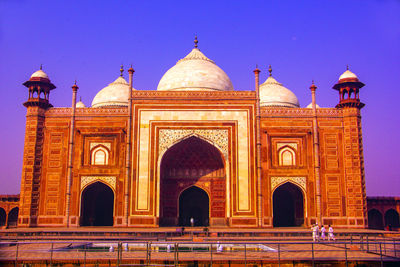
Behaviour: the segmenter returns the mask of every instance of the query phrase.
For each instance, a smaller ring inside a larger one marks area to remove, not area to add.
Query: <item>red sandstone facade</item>
[[[71,108],[54,108],[28,107],[19,222],[19,226],[62,226],[66,224],[65,218],[68,147]],[[317,110],[321,160],[322,223],[346,227],[364,227],[366,223],[366,202],[363,166],[360,112],[358,108],[322,108]],[[291,182],[300,188],[302,193],[304,224],[308,225],[317,222],[313,153],[313,131],[312,110],[308,108],[287,109],[277,108],[261,108],[262,171],[262,227],[273,227],[273,192],[282,183]],[[70,219],[70,225],[80,226],[81,188],[81,176],[93,175],[117,177],[114,194],[114,226],[123,226],[124,210],[124,188],[129,181],[124,174],[125,165],[126,129],[128,117],[126,108],[86,108],[77,110],[74,153]],[[152,141],[157,143],[158,130],[171,128],[222,129],[229,129],[229,153],[231,177],[227,177],[222,164],[218,173],[191,179],[182,184],[165,185],[175,199],[183,188],[194,184],[206,189],[205,184],[209,183],[211,225],[244,226],[257,227],[257,194],[255,168],[255,150],[251,150],[249,154],[250,178],[249,195],[252,201],[248,211],[242,212],[235,206],[236,188],[235,165],[237,154],[235,140],[231,137],[237,134],[234,121],[200,122],[155,122],[151,124]],[[255,148],[254,124],[256,95],[252,92],[209,93],[205,95],[191,92],[181,93],[147,92],[134,92],[133,96],[134,100],[132,148],[132,165],[133,171],[137,166],[138,110],[142,108],[160,110],[159,104],[172,105],[174,109],[196,110],[203,109],[231,109],[233,104],[248,113],[250,126],[248,130],[250,147]],[[161,209],[160,204],[169,205],[158,198],[156,194],[157,159],[153,150],[150,161],[151,182],[150,187],[150,208],[145,211],[135,210],[136,179],[134,170],[130,178],[129,226],[158,226],[159,220],[156,210]],[[90,143],[106,141],[110,143],[109,165],[105,166],[94,166],[90,164]],[[295,163],[291,166],[279,166],[279,144],[296,144]],[[226,198],[226,179],[230,179],[231,193],[230,217],[226,216],[226,208],[222,203]],[[188,97],[192,99],[190,109],[185,105]],[[207,162],[193,161],[194,166],[207,164]],[[167,177],[162,176],[159,178],[167,181]]]
[[[291,107],[264,105],[265,95],[260,96],[258,78],[256,70],[256,91],[214,91],[210,90],[144,91],[131,89],[128,106],[112,106],[75,108],[77,85],[73,87],[74,94],[72,108],[54,108],[49,102],[49,92],[56,87],[47,78],[34,77],[24,84],[29,88],[29,97],[26,103],[27,113],[19,218],[18,225],[22,227],[49,226],[75,227],[89,225],[112,225],[116,227],[151,227],[189,225],[191,217],[195,219],[194,225],[236,227],[308,226],[314,223],[330,224],[336,227],[364,228],[367,224],[367,218],[360,108],[364,105],[359,101],[359,89],[364,85],[354,76],[342,77],[334,87],[339,91],[340,101],[336,108],[315,108],[315,86],[310,87],[314,95],[312,108]],[[193,58],[183,60],[197,60],[203,56],[195,46]],[[130,88],[134,70],[130,69]],[[273,78],[267,86],[278,84]]]

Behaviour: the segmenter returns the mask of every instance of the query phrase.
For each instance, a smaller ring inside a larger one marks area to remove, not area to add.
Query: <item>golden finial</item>
[[[42,64],[40,64],[40,70],[42,70]]]
[[[120,76],[123,77],[123,71],[124,73],[123,64],[121,64],[120,72],[121,72]]]
[[[76,80],[75,78],[74,85],[76,85]]]
[[[82,102],[82,99],[80,95],[80,102]]]
[[[195,35],[194,45],[195,43],[194,47],[197,48],[198,48],[198,42],[197,35]]]
[[[314,84],[314,80],[312,80],[312,85],[310,87],[311,90],[314,91],[317,89],[316,85]]]
[[[346,66],[346,70],[349,70],[349,66],[347,64]]]
[[[268,68],[269,74],[270,78],[272,75],[272,68],[270,64],[269,66],[269,70]]]

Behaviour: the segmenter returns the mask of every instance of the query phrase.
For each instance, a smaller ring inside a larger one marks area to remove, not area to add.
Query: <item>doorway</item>
[[[112,189],[103,183],[99,182],[95,182],[87,187],[82,193],[81,204],[81,226],[113,226],[113,218],[114,196]]]
[[[300,226],[304,224],[304,206],[303,202],[304,200],[302,192],[300,188],[292,183],[288,182],[275,189],[273,196],[273,227],[287,227]]]
[[[191,218],[193,218],[194,226],[209,226],[209,198],[206,192],[198,187],[192,186],[182,192],[179,198],[179,226],[191,226]]]

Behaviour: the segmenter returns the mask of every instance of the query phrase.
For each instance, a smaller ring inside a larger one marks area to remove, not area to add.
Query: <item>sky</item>
[[[76,79],[79,87],[78,95],[88,107],[96,93],[118,77],[121,63],[128,68],[132,63],[134,70],[134,87],[139,90],[155,90],[163,74],[192,49],[194,36],[198,36],[200,50],[226,72],[232,81],[235,90],[254,90],[254,70],[256,63],[262,71],[260,79],[263,83],[267,77],[268,64],[272,64],[273,76],[296,94],[302,107],[306,106],[312,101],[309,87],[313,79],[317,87],[317,103],[322,107],[333,107],[339,102],[339,94],[331,88],[348,66],[366,86],[360,90],[360,100],[367,105],[362,110],[362,122],[367,196],[400,196],[400,177],[396,167],[400,166],[400,157],[396,154],[400,149],[399,135],[400,121],[398,108],[400,96],[400,0],[355,0],[275,1],[269,0],[237,1],[233,0],[139,1],[44,1],[0,0],[0,84],[2,100],[0,107],[0,194],[17,194],[20,190],[26,109],[22,104],[28,98],[28,90],[22,85],[42,63],[43,68],[57,88],[50,93],[50,102],[57,107],[67,107],[71,105],[72,92],[71,87]]]

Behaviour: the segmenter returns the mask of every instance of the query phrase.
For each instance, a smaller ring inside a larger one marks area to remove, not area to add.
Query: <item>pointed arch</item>
[[[306,215],[305,209],[306,205],[305,201],[306,199],[304,192],[301,187],[290,181],[286,181],[280,185],[275,188],[272,193],[272,201],[273,227],[280,227],[301,226],[304,224]]]
[[[392,209],[390,209],[386,211],[384,215],[385,226],[388,226],[389,228],[393,227],[397,228],[400,227],[400,223],[399,214],[396,210]]]
[[[278,154],[279,164],[281,166],[292,166],[296,165],[296,150],[290,146],[284,146],[278,150]]]
[[[114,213],[115,199],[114,192],[111,187],[101,181],[96,181],[89,184],[83,189],[81,193],[80,204],[80,216],[81,220],[80,225],[83,226],[112,226]]]
[[[98,145],[91,149],[91,165],[108,165],[109,163],[109,158],[110,152],[108,148],[103,145]]]
[[[190,186],[179,193],[178,202],[178,211],[179,209],[178,217],[178,221],[180,226],[190,226],[192,217],[194,221],[194,226],[209,226],[210,210],[210,196],[208,192],[204,189],[198,186]]]
[[[226,162],[220,150],[212,144],[194,135],[189,136],[181,139],[173,145],[163,154],[159,164],[159,211],[160,225],[168,226],[177,225],[182,223],[179,218],[179,204],[180,194],[185,190],[182,188],[189,188],[193,186],[202,187],[205,193],[210,194],[208,197],[210,203],[218,203],[218,208],[209,208],[211,217],[221,219],[226,217],[226,204],[227,195],[226,184]],[[212,193],[208,190],[213,187]]]
[[[8,215],[8,219],[7,224],[8,227],[17,227],[18,221],[19,208],[17,207],[13,207],[15,208],[11,209]]]
[[[368,211],[368,227],[371,229],[382,229],[384,228],[383,219],[382,213],[376,209],[372,209]]]
[[[6,225],[6,221],[7,215],[5,210],[1,207],[0,208],[0,227],[1,227]]]

